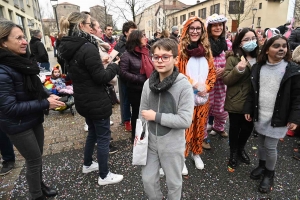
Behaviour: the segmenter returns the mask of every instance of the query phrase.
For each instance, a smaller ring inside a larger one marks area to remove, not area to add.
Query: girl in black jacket
[[[67,18],[62,18],[60,24],[61,24],[60,31],[68,33],[67,36],[62,38],[59,48],[60,55],[68,64],[68,72],[72,80],[74,93],[75,106],[78,113],[84,117],[88,126],[88,135],[86,141],[84,153],[84,163],[82,171],[83,173],[87,173],[100,170],[99,171],[98,185],[104,185],[118,183],[123,179],[123,175],[114,174],[110,172],[108,167],[109,145],[111,136],[110,127],[110,116],[112,113],[112,104],[109,95],[106,90],[106,83],[110,82],[115,77],[119,70],[119,66],[115,63],[109,64],[105,70],[99,54],[98,46],[95,38],[90,35],[91,29],[91,18],[88,14],[76,12],[72,12]],[[94,148],[96,141],[97,143],[97,157],[98,163],[93,161],[92,157]]]
[[[49,187],[45,186],[42,180],[42,159],[44,139],[44,130],[42,124],[44,120],[43,110],[49,109],[54,109],[61,106],[65,106],[63,102],[58,101],[59,97],[54,95],[50,95],[46,93],[38,76],[40,71],[36,62],[33,62],[26,57],[26,50],[28,43],[25,38],[22,28],[10,21],[1,20],[0,23],[0,108],[0,126],[2,131],[5,132],[19,152],[25,158],[26,164],[26,177],[29,188],[31,199],[45,199],[45,196],[54,196],[58,193]]]
[[[279,139],[284,137],[287,129],[295,130],[300,123],[300,71],[298,66],[294,63],[289,61],[290,57],[290,51],[287,39],[283,36],[277,33],[278,30],[270,29],[273,33],[273,37],[269,38],[263,47],[262,51],[258,58],[258,62],[252,68],[251,76],[252,90],[244,106],[244,111],[246,120],[251,121],[253,120],[255,129],[258,133],[258,148],[259,166],[251,172],[250,178],[257,179],[263,178],[259,186],[259,191],[263,193],[271,191],[273,186],[274,172],[277,159],[277,146]]]

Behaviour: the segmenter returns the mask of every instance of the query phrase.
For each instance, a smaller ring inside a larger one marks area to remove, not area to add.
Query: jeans
[[[253,121],[249,122],[245,119],[244,114],[233,113],[229,113],[229,120],[230,124],[229,129],[229,145],[231,150],[236,150],[238,149],[243,150],[246,144],[248,139],[252,132],[253,128]]]
[[[111,135],[110,126],[110,120],[108,117],[107,119],[95,120],[89,118],[85,118],[86,122],[88,126],[88,135],[87,135],[85,147],[84,152],[84,165],[89,167],[92,163],[93,159],[92,157],[94,149],[95,144],[97,141],[97,159],[99,166],[99,176],[103,179],[106,177],[109,171],[108,163],[109,153],[109,147]]]
[[[2,158],[5,161],[15,161],[15,153],[14,155],[13,145],[10,140],[4,132],[0,130],[0,150]]]
[[[48,62],[43,62],[45,63],[41,63],[40,67],[41,65],[41,67],[46,69],[46,70],[50,71],[50,63]]]
[[[41,186],[42,178],[42,159],[44,140],[44,132],[43,125],[39,124],[31,129],[17,134],[9,135],[8,136],[14,145],[20,153],[25,159],[26,167],[26,179],[29,187],[29,191],[32,199],[35,199],[42,196]]]
[[[136,121],[138,118],[139,114],[139,110],[141,97],[142,91],[138,90],[130,89],[128,89],[128,98],[130,103],[132,107],[131,123],[132,129],[132,136],[131,140],[132,144],[134,142],[135,134],[136,125]]]
[[[214,116],[209,116],[208,120],[208,124],[211,125],[213,125],[214,120]]]
[[[122,123],[124,123],[126,121],[130,121],[131,117],[130,104],[128,98],[128,89],[126,84],[127,83],[120,79],[119,77],[118,83],[120,86],[120,99],[121,105]]]
[[[57,50],[55,46],[53,46],[54,53],[54,57],[57,57]]]

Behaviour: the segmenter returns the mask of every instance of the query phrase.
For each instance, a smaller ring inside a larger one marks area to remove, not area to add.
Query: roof
[[[70,2],[65,2],[61,3],[58,3],[58,5],[72,5],[77,6],[79,5],[68,3]]]
[[[160,9],[160,8],[166,10],[181,10],[186,8],[190,6],[183,4],[185,5],[181,5],[175,4],[177,5],[166,5],[162,6],[164,5],[159,5],[159,6],[155,14],[155,16],[156,16]]]

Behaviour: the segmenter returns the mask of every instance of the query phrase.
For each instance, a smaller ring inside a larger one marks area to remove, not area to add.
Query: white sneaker
[[[211,131],[212,129],[212,125],[211,125],[207,123],[207,131]]]
[[[185,163],[184,162],[184,166],[182,171],[182,175],[188,175],[188,170]]]
[[[211,130],[209,134],[214,136],[218,134],[216,131],[212,130]]]
[[[83,165],[82,172],[83,173],[90,173],[90,172],[99,170],[99,167],[97,162],[92,161],[92,164],[89,166],[87,166]]]
[[[204,169],[204,164],[202,160],[199,155],[196,155],[192,154],[192,156],[191,156],[195,163],[195,165],[197,169],[202,169],[200,170]]]
[[[102,179],[100,176],[98,179],[98,184],[101,185],[105,185],[118,183],[122,181],[123,179],[123,175],[116,174],[109,172],[106,177],[107,178]]]
[[[160,177],[163,177],[165,174],[162,168],[160,168],[159,171]]]
[[[112,121],[110,121],[110,126],[114,124],[114,122]]]
[[[88,125],[85,123],[84,127],[84,131],[88,132]]]

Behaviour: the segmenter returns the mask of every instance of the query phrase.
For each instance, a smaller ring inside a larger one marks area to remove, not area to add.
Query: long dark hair
[[[141,46],[141,40],[143,36],[143,32],[139,30],[135,30],[133,31],[132,31],[128,38],[127,42],[126,43],[126,50],[129,52],[133,52],[133,51],[137,46]]]
[[[277,35],[267,40],[263,46],[261,51],[258,57],[257,62],[258,63],[262,65],[266,63],[268,60],[268,55],[266,53],[269,49],[270,47],[276,40],[281,39],[285,40],[287,45],[287,52],[284,58],[282,58],[286,61],[290,61],[291,60],[291,56],[290,47],[288,41],[288,40],[285,36],[281,35]]]
[[[250,31],[254,33],[255,37],[257,37],[257,36],[254,30],[250,28],[243,28],[235,37],[232,47],[232,49],[235,55],[242,56],[246,56],[246,52],[244,51],[240,45],[241,45],[242,40],[246,33],[248,33]],[[249,53],[252,58],[256,58],[258,54],[259,48],[258,40],[255,42],[257,43],[257,47],[251,52],[249,52]]]

